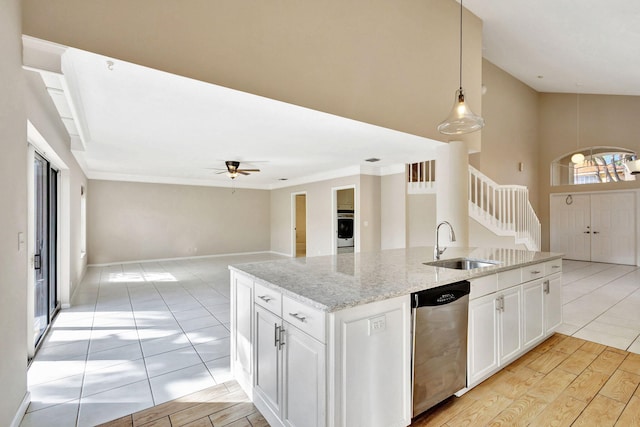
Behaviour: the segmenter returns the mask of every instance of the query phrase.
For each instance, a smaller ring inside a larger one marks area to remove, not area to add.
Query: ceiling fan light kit
[[[462,71],[463,47],[462,42],[463,30],[463,7],[462,0],[460,0],[460,23],[459,74],[459,88],[456,92],[454,104],[448,117],[438,125],[437,129],[440,133],[448,135],[457,135],[470,133],[482,129],[485,123],[483,117],[474,114],[465,102],[464,91],[462,87]]]
[[[233,180],[239,175],[250,175],[251,172],[260,172],[260,169],[239,169],[240,163],[239,161],[224,161],[227,169],[217,173],[224,173]]]

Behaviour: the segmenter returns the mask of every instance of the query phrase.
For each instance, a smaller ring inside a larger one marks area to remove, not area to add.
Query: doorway
[[[350,253],[355,251],[356,241],[356,233],[355,190],[354,186],[339,188],[334,188],[334,218],[333,223],[335,224],[334,243],[333,245],[334,249],[333,253]]]
[[[605,193],[585,193],[552,195],[550,206],[550,251],[564,253],[566,259],[621,264],[636,265],[636,253],[635,249],[636,233],[635,214],[636,210],[635,193],[631,192],[609,192]]]
[[[57,254],[58,192],[58,171],[52,167],[49,161],[37,153],[34,153],[34,234],[33,270],[34,277],[33,288],[33,345],[37,346],[51,322],[59,306],[57,290]]]
[[[294,230],[293,248],[292,252],[294,257],[306,257],[307,249],[306,216],[306,193],[299,193],[295,194],[292,194],[293,198],[293,217]]]

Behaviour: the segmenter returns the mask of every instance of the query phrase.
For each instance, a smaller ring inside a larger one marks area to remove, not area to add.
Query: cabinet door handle
[[[585,231],[582,233],[586,234],[590,234],[592,232],[588,231]]]
[[[261,295],[263,296],[259,296],[257,297],[263,300],[263,301],[267,303],[273,299],[274,298],[270,298],[272,297]]]
[[[34,254],[33,261],[35,271],[36,270],[40,270],[41,268],[41,255],[39,252],[38,254]]]
[[[496,299],[496,310],[499,311],[504,311],[504,296],[501,296]]]
[[[549,282],[548,280],[543,282],[543,287],[544,293],[549,294],[550,292]]]
[[[281,328],[276,322],[274,325],[274,345],[275,347],[280,348],[280,332]]]
[[[304,323],[306,321],[306,317],[302,316],[301,316],[297,313],[289,313],[289,315],[293,317],[299,321]]]
[[[278,349],[280,350],[285,344],[284,336],[285,332],[285,329],[281,327],[279,333],[279,342]]]
[[[601,232],[595,231],[593,231],[593,234],[598,234]]]

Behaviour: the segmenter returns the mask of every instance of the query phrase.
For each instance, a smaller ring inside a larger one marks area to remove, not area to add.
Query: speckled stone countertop
[[[421,248],[397,249],[366,253],[350,253],[331,256],[322,256],[303,258],[291,258],[279,260],[230,265],[229,268],[243,273],[253,278],[257,282],[275,289],[304,303],[328,312],[332,312],[359,305],[396,297],[462,280],[484,276],[506,270],[559,258],[563,254],[544,252],[534,252],[510,249],[449,247],[441,259],[468,257],[473,259],[497,261],[501,264],[470,270],[459,270],[423,265],[433,260],[433,246]]]

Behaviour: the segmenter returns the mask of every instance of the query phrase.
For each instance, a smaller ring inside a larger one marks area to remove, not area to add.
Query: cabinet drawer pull
[[[258,298],[262,299],[264,302],[268,303],[274,298],[272,298],[268,296],[258,296]]]
[[[530,273],[534,275],[536,274],[540,274],[541,272],[542,271],[535,270],[530,272]]]
[[[303,323],[306,321],[306,317],[302,316],[301,316],[297,313],[290,313],[288,314]]]
[[[284,336],[285,332],[285,329],[281,327],[279,333],[279,340],[278,349],[281,349],[285,344]]]
[[[553,264],[552,269],[558,269],[561,267],[558,265],[554,265]]]
[[[274,346],[278,348],[280,348],[280,344],[281,334],[280,332],[281,328],[276,322],[274,325],[275,326],[274,331]]]

